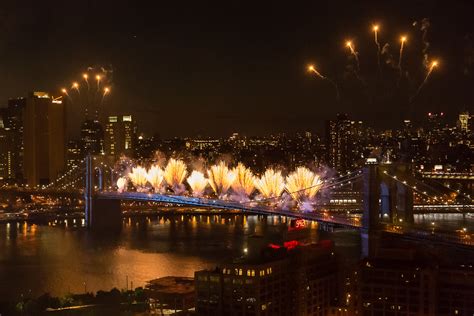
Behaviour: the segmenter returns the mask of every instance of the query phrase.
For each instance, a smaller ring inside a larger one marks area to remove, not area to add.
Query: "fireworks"
[[[309,65],[308,67],[308,71],[313,73],[320,78],[324,80],[326,80],[332,84],[335,88],[336,92],[336,96],[339,101],[339,89],[336,83],[332,80],[324,76],[316,69],[314,65]]]
[[[314,198],[314,197],[321,187],[323,183],[320,179],[319,175],[317,175],[308,169],[304,167],[298,167],[294,172],[287,176],[286,181],[286,187],[287,191],[291,194],[292,198],[299,202],[304,202],[304,200],[310,200]]]
[[[120,193],[125,191],[127,186],[127,179],[124,177],[120,177],[117,181],[116,185],[117,183],[118,192],[120,192]]]
[[[402,68],[401,64],[402,60],[404,45],[404,44],[406,41],[406,36],[401,36],[400,42],[401,42],[400,46],[399,57],[398,66],[400,73],[400,78],[402,73]]]
[[[215,193],[219,198],[224,197],[234,181],[235,177],[234,173],[228,168],[225,162],[221,161],[219,164],[211,166],[211,168],[207,172],[209,179],[209,183]]]
[[[138,190],[143,190],[147,182],[147,173],[146,169],[140,166],[137,167],[133,168],[132,167],[132,172],[129,173],[128,176],[132,183],[137,189]]]
[[[377,63],[379,72],[381,72],[380,61],[381,49],[380,44],[378,40],[378,34],[379,26],[377,25],[373,25],[374,36],[374,40],[377,47]]]
[[[159,167],[155,165],[153,165],[148,171],[146,176],[147,180],[152,186],[153,187],[155,192],[160,192],[163,182],[164,178],[164,174],[163,170]]]
[[[308,71],[311,72],[315,73],[316,75],[322,79],[325,79],[325,77],[319,73],[317,69],[313,66],[315,65],[309,65],[308,67]]]
[[[233,191],[238,195],[247,197],[251,195],[255,188],[255,178],[251,170],[247,168],[241,163],[240,163],[233,169],[232,173],[234,174],[235,178],[231,186]]]
[[[187,181],[192,191],[192,195],[196,197],[201,197],[203,194],[206,187],[208,183],[208,181],[205,177],[203,173],[198,171],[194,170],[191,174],[187,179]]]
[[[178,190],[181,186],[186,177],[187,173],[187,168],[185,163],[181,160],[170,158],[166,167],[164,171],[164,178],[166,182],[174,191]]]
[[[81,79],[86,83],[81,85],[78,81],[74,81],[71,85],[71,90],[75,90],[78,94],[68,94],[67,89],[61,89],[61,93],[69,98],[72,104],[79,106],[84,109],[87,117],[89,110],[95,111],[96,120],[98,118],[101,106],[104,101],[105,96],[109,94],[111,90],[110,86],[109,86],[111,79],[112,70],[104,69],[103,67],[97,68],[90,67],[81,75]],[[98,85],[94,85],[93,82],[88,81],[94,77]]]
[[[419,94],[426,83],[434,68],[436,68],[438,65],[438,61],[434,60],[430,65],[430,66],[426,75],[423,81],[419,87],[416,93],[411,97],[410,102],[414,100],[415,97]]]
[[[357,71],[361,70],[360,69],[360,65],[358,56],[358,52],[355,51],[355,48],[352,42],[350,41],[346,41],[346,48],[347,46],[350,50],[350,53],[353,55],[356,62],[357,67]]]
[[[284,179],[280,171],[276,171],[270,168],[266,170],[262,177],[255,180],[255,185],[264,198],[268,198],[279,197],[282,193],[285,188],[285,184]]]

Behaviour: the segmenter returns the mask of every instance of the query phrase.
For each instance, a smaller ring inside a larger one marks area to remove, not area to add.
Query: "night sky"
[[[80,77],[89,66],[113,69],[112,93],[106,98],[102,114],[129,113],[136,115],[140,130],[148,134],[159,133],[162,137],[207,135],[226,136],[235,131],[248,135],[258,135],[281,131],[323,131],[324,120],[334,117],[337,112],[346,112],[355,119],[361,119],[378,128],[397,127],[404,118],[419,118],[428,111],[444,111],[453,118],[462,109],[474,110],[473,25],[474,1],[385,1],[369,2],[355,1],[239,1],[12,1],[0,4],[0,99],[5,105],[9,97],[22,96],[33,90],[58,91]],[[398,72],[385,65],[379,78],[376,60],[376,48],[371,27],[374,22],[380,23],[379,41],[392,43],[391,52],[397,60],[400,34],[408,35],[403,66],[409,73],[398,86],[394,78]],[[421,21],[424,17],[430,20],[427,38],[430,44],[428,51],[430,60],[436,56],[441,66],[433,72],[422,92],[410,104],[407,100],[427,72],[422,66]],[[315,63],[320,71],[338,82],[343,97],[338,102],[332,84],[309,75],[305,68],[309,62]],[[344,44],[346,39],[352,39],[359,53],[361,81],[354,74],[354,62]],[[82,112],[77,104],[69,107],[69,134],[76,135]]]

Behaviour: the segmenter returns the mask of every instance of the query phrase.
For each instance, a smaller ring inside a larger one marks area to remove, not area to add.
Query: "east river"
[[[84,228],[80,219],[36,224],[22,222],[0,223],[0,298],[16,300],[23,294],[37,296],[47,292],[58,295],[88,291],[109,290],[114,287],[121,288],[143,286],[148,280],[169,275],[182,276],[193,276],[196,270],[214,267],[220,263],[243,255],[247,246],[248,237],[255,234],[262,235],[270,241],[278,239],[288,230],[289,219],[277,217],[264,217],[240,215],[159,215],[124,218],[122,232],[113,235],[92,233]],[[335,243],[336,249],[345,264],[357,261],[360,255],[360,239],[357,231],[348,230],[324,231],[315,223],[308,223],[307,238],[313,241],[321,239],[332,239]],[[466,227],[474,229],[474,219],[456,215],[427,215],[414,218],[419,223],[428,225],[434,221],[453,227]]]

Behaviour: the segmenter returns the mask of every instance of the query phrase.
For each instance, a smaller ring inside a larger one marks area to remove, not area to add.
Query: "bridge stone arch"
[[[413,223],[413,190],[401,181],[404,175],[408,176],[412,174],[412,170],[410,164],[368,164],[363,169],[363,212],[361,234],[362,257],[369,257],[375,254],[379,240],[379,233],[382,229],[383,223],[394,224]],[[394,176],[398,177],[395,180]]]
[[[99,166],[95,167],[94,158],[91,154],[86,157],[84,198],[85,204],[85,221],[87,227],[93,230],[117,230],[121,229],[122,219],[120,200],[102,199],[98,197],[95,191],[95,177],[96,169],[98,172],[98,187],[99,191],[103,190],[104,185],[103,182],[103,169]]]
[[[403,179],[403,175],[412,175],[411,165],[407,164],[372,164],[366,165],[363,169],[363,228],[368,231],[378,229],[381,223],[413,223],[413,190],[397,178]]]

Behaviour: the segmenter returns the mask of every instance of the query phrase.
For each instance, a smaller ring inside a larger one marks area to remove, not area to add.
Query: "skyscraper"
[[[83,153],[86,154],[98,155],[104,153],[104,132],[102,126],[98,120],[85,119],[81,126],[81,140],[83,148]]]
[[[3,110],[0,117],[0,180],[4,180],[13,179],[15,176],[13,165],[14,161],[14,153],[15,149],[13,145],[13,138],[12,132],[9,128],[5,126],[4,121],[7,114],[7,109],[1,109]]]
[[[10,142],[13,147],[11,155],[12,162],[11,166],[12,170],[12,177],[19,181],[23,180],[23,162],[24,148],[23,129],[24,131],[23,122],[23,113],[26,106],[26,98],[22,97],[18,98],[13,98],[8,100],[8,106],[5,110],[5,114],[3,119],[4,127],[10,130]]]
[[[131,156],[136,145],[136,140],[137,130],[136,125],[131,115],[125,115],[121,116],[109,116],[108,119],[105,130],[104,144],[105,148],[105,154],[111,156],[118,157],[122,154],[127,154],[125,155]]]
[[[65,142],[66,116],[65,105],[62,100],[52,98],[48,93],[42,92],[33,92],[27,97],[23,117],[24,154],[23,161],[24,175],[29,186],[34,186],[47,184],[56,178],[65,166]]]
[[[351,122],[346,114],[338,114],[335,120],[330,120],[326,122],[326,128],[327,156],[326,158],[329,165],[341,173],[346,172],[350,167],[352,158],[351,155],[351,133],[352,127]]]
[[[469,112],[463,112],[459,114],[458,122],[460,130],[464,132],[469,132],[470,130],[470,122],[471,116],[470,118]]]

